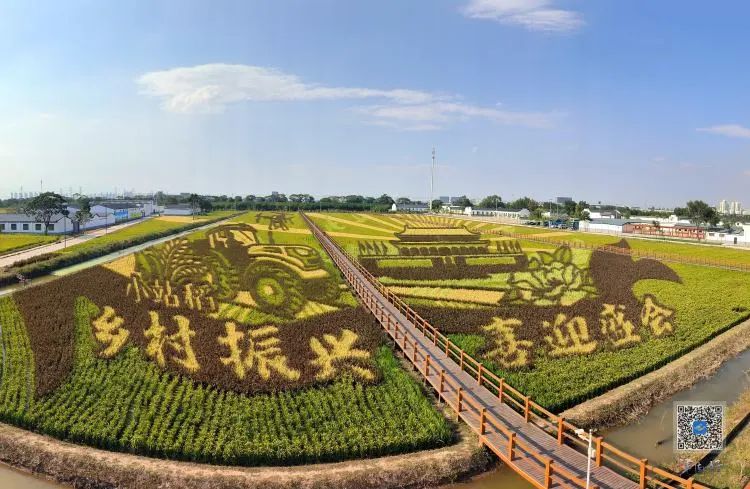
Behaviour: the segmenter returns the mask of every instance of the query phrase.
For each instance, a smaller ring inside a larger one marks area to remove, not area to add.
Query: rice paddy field
[[[74,253],[82,251],[87,251],[93,248],[105,247],[112,243],[140,238],[149,235],[177,230],[189,224],[203,222],[213,219],[228,217],[234,212],[230,211],[216,211],[204,216],[196,216],[195,220],[190,217],[186,219],[185,216],[163,216],[147,219],[143,221],[97,237],[86,242],[71,246],[60,252],[65,253]]]
[[[560,411],[652,371],[700,345],[750,316],[750,274],[701,266],[667,263],[601,251],[570,248],[561,242],[596,237],[596,243],[635,248],[653,246],[670,253],[710,253],[723,250],[709,247],[553,231],[544,236],[561,238],[559,246],[492,234],[509,226],[460,219],[410,215],[312,213],[308,215],[372,273],[424,317],[506,381],[551,410]],[[520,226],[529,236],[541,230]]]
[[[56,241],[59,237],[53,236],[36,235],[24,234],[18,234],[0,233],[0,255],[13,252]]]
[[[0,420],[78,444],[156,457],[230,465],[286,465],[354,459],[440,447],[454,442],[454,429],[395,358],[373,318],[357,302],[298,214],[248,213],[213,228],[197,232],[93,268],[0,298],[0,316],[3,368],[0,380]]]
[[[676,240],[648,238],[633,238],[627,240],[633,250],[666,253],[682,256],[700,257],[746,264],[750,264],[750,249],[728,247],[715,244],[706,244],[692,243]],[[610,235],[570,231],[529,226],[496,225],[498,230],[517,234],[527,235],[531,238],[539,237],[559,242],[582,243],[593,245],[611,244],[619,239]]]

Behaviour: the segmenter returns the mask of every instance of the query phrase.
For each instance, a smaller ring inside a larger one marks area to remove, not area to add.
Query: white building
[[[194,210],[190,204],[169,204],[165,205],[163,213],[164,215],[187,216],[194,214]]]
[[[69,205],[68,209],[68,218],[60,214],[54,215],[51,219],[47,230],[48,234],[60,234],[67,233],[76,234],[83,231],[115,224],[115,220],[114,215],[105,213],[97,213],[92,211],[92,217],[81,226],[74,221],[75,213],[80,209]],[[23,213],[15,213],[11,214],[0,214],[0,233],[44,234],[44,224]]]
[[[721,200],[718,205],[717,207],[717,211],[721,214],[728,214],[728,202],[725,200]]]
[[[393,203],[391,208],[391,212],[421,213],[428,212],[430,207],[426,204],[420,203],[411,203],[399,204]]]
[[[601,219],[597,218],[590,221],[586,220],[581,220],[579,223],[579,230],[586,232],[593,232],[617,234],[623,233],[623,228],[626,224],[641,221],[622,219]]]
[[[91,206],[92,213],[104,215],[113,215],[115,222],[125,221],[153,215],[155,211],[155,207],[152,201],[121,201],[119,202],[104,202]]]
[[[750,246],[750,225],[744,224],[737,226],[742,230],[738,232],[712,231],[708,231],[706,235],[706,240],[709,241],[722,243],[728,245],[735,245]]]
[[[517,221],[525,220],[529,219],[531,212],[527,209],[516,210],[506,209],[485,209],[469,207],[464,208],[464,214],[471,216],[488,217],[498,219]]]
[[[650,216],[631,216],[632,220],[647,222],[657,222],[660,226],[665,227],[673,226],[678,225],[690,225],[691,221],[688,219],[680,219],[676,214],[672,214],[667,218],[656,217]]]
[[[738,201],[733,201],[721,200],[717,208],[718,213],[726,215],[726,214],[733,215],[742,215],[743,211],[741,203]]]
[[[0,214],[0,233],[15,233],[44,234],[44,224],[39,222],[35,221],[33,217],[20,213],[22,214]],[[51,219],[47,229],[48,234],[59,234],[67,232],[72,232],[74,228],[74,224],[69,218],[65,217],[61,214],[55,214]]]
[[[588,208],[582,209],[582,214],[587,214],[589,218],[593,220],[600,219],[619,219],[623,216],[619,211],[615,210],[603,211],[593,211]]]

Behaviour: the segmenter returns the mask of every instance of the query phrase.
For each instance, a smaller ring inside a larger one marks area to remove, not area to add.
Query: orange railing
[[[419,349],[417,342],[386,308],[391,305],[419,330],[426,340],[437,346],[464,371],[473,376],[476,382],[524,417],[527,422],[534,424],[556,439],[559,445],[565,444],[586,455],[589,443],[576,436],[577,427],[538,404],[486,368],[425,320],[402,300],[379,281],[353,257],[303,214],[303,218],[349,282],[366,307],[370,310],[407,357],[407,349],[413,353],[409,359],[436,390],[439,399],[446,402],[479,436],[481,441],[504,462],[538,488],[549,488],[552,475],[558,475],[580,487],[585,487],[585,482],[567,470],[554,464],[552,459],[538,453],[529,445],[521,441],[484,407],[463,393],[461,387],[442,370],[431,379],[430,372],[431,360],[429,355]],[[606,466],[618,473],[638,483],[640,487],[700,489],[707,489],[690,478],[686,479],[629,454],[604,441],[600,435],[593,439],[593,460],[596,467]],[[535,460],[539,466],[541,482],[512,462],[518,451]],[[366,284],[370,285],[381,294],[388,304],[383,304]],[[490,436],[493,432],[503,439],[503,444],[492,442]]]

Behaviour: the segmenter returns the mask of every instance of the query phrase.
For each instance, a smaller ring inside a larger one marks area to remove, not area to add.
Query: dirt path
[[[460,476],[475,473],[486,467],[489,460],[476,438],[464,431],[460,442],[449,447],[410,454],[347,462],[291,467],[271,467],[255,468],[220,466],[155,459],[128,454],[105,451],[64,442],[0,423],[0,459],[13,466],[77,487],[135,489],[149,488],[170,489],[245,489],[337,488],[384,489],[428,487],[457,480]]]

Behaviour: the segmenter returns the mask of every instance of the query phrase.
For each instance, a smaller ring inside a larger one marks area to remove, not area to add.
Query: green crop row
[[[4,419],[14,422],[23,418],[23,414],[28,410],[32,401],[34,385],[34,363],[29,340],[19,311],[11,297],[0,298],[0,350],[2,354],[2,370],[0,374],[0,416]]]
[[[452,440],[452,429],[423,393],[419,385],[403,371],[387,347],[380,347],[376,360],[383,373],[383,382],[367,387],[347,377],[322,387],[249,396],[222,390],[165,372],[143,358],[137,348],[131,347],[113,360],[103,360],[94,356],[94,342],[89,321],[94,304],[81,297],[76,304],[76,337],[75,364],[68,380],[52,394],[29,404],[27,391],[23,389],[24,377],[18,374],[8,383],[4,374],[0,392],[0,415],[3,420],[17,423],[61,439],[107,449],[152,456],[230,465],[287,465],[378,456],[445,445]],[[9,357],[12,371],[19,372],[28,366],[28,340],[15,336],[3,341],[7,351],[26,353]],[[5,299],[0,317],[8,317],[12,302]],[[24,331],[16,312],[14,328]]]

